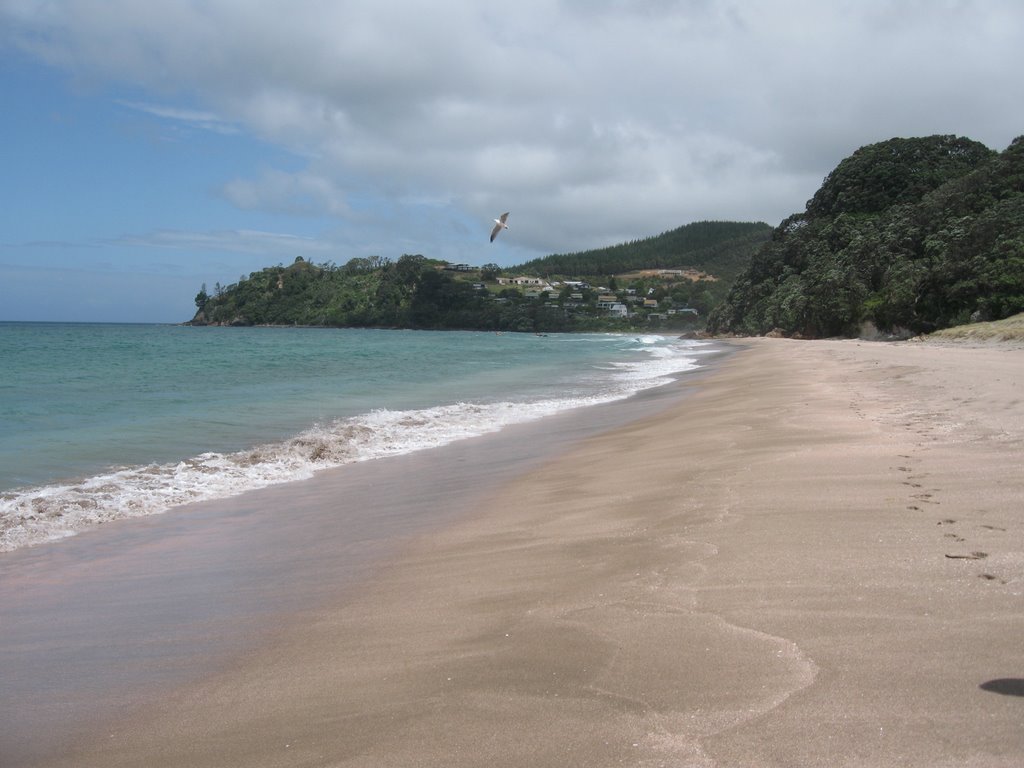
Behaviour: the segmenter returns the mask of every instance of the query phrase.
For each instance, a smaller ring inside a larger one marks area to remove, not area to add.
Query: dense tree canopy
[[[915,139],[895,139],[862,148],[838,165],[807,205],[806,211],[784,220],[735,281],[725,301],[712,315],[708,327],[717,332],[762,333],[775,329],[811,337],[856,334],[866,321],[890,333],[924,332],[977,319],[1000,319],[1024,310],[1024,136],[999,154],[975,142],[949,135]]]
[[[690,267],[707,269],[718,276],[733,277],[745,265],[755,247],[768,239],[771,229],[766,223],[715,221],[700,221],[658,235],[608,247],[581,252],[552,255],[511,268],[515,271],[547,277],[557,275],[590,276],[618,274],[643,269]]]
[[[883,212],[893,205],[918,202],[925,194],[974,169],[996,153],[979,143],[965,138],[950,136],[932,136],[924,138],[903,139],[897,138],[860,148],[838,165],[826,178],[821,187],[807,204],[806,215],[813,218],[833,217],[843,213],[854,214],[875,214]]]
[[[354,259],[340,267],[330,264],[315,264],[298,259],[292,265],[270,267],[254,273],[205,300],[191,322],[196,325],[291,325],[348,327],[383,327],[533,331],[544,330],[575,330],[585,326],[586,317],[570,318],[545,306],[541,301],[525,299],[515,290],[515,299],[496,301],[489,292],[440,269],[440,264],[418,255],[406,255],[394,262],[382,258]]]

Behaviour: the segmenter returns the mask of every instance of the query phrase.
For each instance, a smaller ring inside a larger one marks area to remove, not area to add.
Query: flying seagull
[[[502,229],[508,229],[506,222],[510,212],[506,212],[501,215],[499,219],[494,219],[495,225],[490,234],[490,241],[493,242]]]

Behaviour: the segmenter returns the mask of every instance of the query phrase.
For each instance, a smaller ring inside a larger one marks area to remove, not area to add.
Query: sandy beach
[[[82,738],[45,766],[347,767],[470,766],[1020,766],[1024,757],[1024,350],[1017,346],[754,339],[733,341],[739,351],[678,387],[688,390],[664,411],[579,442],[522,474],[478,477],[471,488],[441,484],[430,502],[443,506],[456,497],[470,507],[439,528],[414,535],[385,557],[359,588],[332,593],[327,573],[318,604],[290,611],[284,598],[274,603],[278,629],[229,663],[122,716],[112,727]]]

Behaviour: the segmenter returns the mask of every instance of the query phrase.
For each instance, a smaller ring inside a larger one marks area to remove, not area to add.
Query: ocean
[[[532,334],[305,328],[199,328],[171,325],[2,323],[0,332],[0,552],[67,537],[106,521],[160,513],[182,504],[231,496],[253,489],[308,478],[320,470],[436,447],[512,425],[625,398],[698,367],[711,344],[652,334]]]

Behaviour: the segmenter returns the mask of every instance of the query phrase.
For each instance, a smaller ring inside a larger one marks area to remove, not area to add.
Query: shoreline
[[[200,501],[214,501],[280,483],[290,483],[339,466],[426,449],[500,429],[511,424],[549,418],[558,413],[630,396],[642,387],[659,386],[699,361],[714,345],[689,344],[658,337],[643,340],[618,336],[584,337],[601,344],[576,343],[563,336],[549,342],[495,341],[481,334],[430,334],[413,344],[404,334],[342,334],[332,343],[293,344],[286,334],[257,356],[250,375],[223,376],[194,397],[183,395],[176,380],[136,369],[133,377],[74,396],[74,384],[54,393],[53,409],[64,416],[68,428],[31,429],[34,416],[14,420],[0,451],[11,459],[2,469],[3,490],[0,494],[0,553],[63,538],[116,519],[142,517]],[[156,335],[153,342],[167,342],[170,356],[184,367],[214,355],[204,344],[200,351],[177,336]],[[435,371],[416,372],[416,359],[436,346],[460,358],[454,369],[439,365]],[[293,387],[270,380],[281,358],[294,359],[302,372]],[[14,408],[35,414],[31,388],[14,386]],[[75,412],[78,401],[86,402],[95,396],[103,419]],[[136,426],[119,434],[107,425],[134,422]],[[383,361],[389,353],[397,355],[395,373]],[[121,383],[128,387],[126,398],[114,396]],[[228,348],[237,356],[244,345],[233,343]],[[345,369],[346,355],[354,355],[352,367]]]
[[[270,642],[288,615],[346,594],[372,578],[375,566],[410,539],[473,513],[473,502],[495,485],[537,466],[583,438],[658,411],[687,394],[689,384],[731,351],[719,349],[702,353],[703,367],[676,375],[675,383],[643,390],[626,399],[567,411],[427,450],[324,470],[305,480],[273,485],[240,495],[184,505],[162,514],[111,521],[57,542],[2,553],[0,563],[0,655],[9,660],[0,701],[0,756],[2,765],[37,765],[65,754],[68,746],[179,686],[216,674],[232,659]]]
[[[1010,766],[1024,759],[1024,673],[1019,640],[1024,634],[1024,526],[1018,501],[1024,497],[1022,351],[899,343],[743,339],[740,350],[685,381],[689,394],[597,436],[587,436],[511,475],[485,474],[461,501],[469,505],[440,528],[416,532],[373,569],[372,580],[296,611],[279,607],[281,633],[217,671],[125,715],[113,730],[79,742],[66,758],[38,763],[49,766],[520,765],[524,766],[607,765],[779,766],[788,765]],[[432,504],[446,504],[451,493],[438,483]]]

